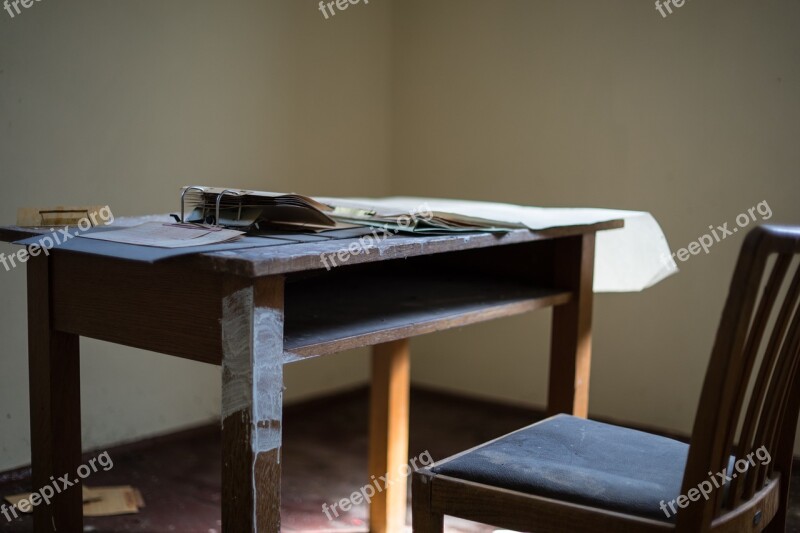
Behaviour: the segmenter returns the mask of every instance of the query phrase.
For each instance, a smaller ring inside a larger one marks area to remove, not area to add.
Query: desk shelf
[[[572,297],[571,292],[534,286],[521,280],[492,278],[475,274],[420,274],[396,272],[391,276],[353,275],[327,280],[325,276],[300,283],[288,283],[286,289],[284,348],[287,362],[375,344],[523,313],[537,309],[567,303]]]

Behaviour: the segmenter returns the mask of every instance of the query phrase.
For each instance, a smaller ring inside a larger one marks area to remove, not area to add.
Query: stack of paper
[[[594,292],[611,292],[638,291],[651,286],[678,271],[662,229],[650,213],[645,212],[591,208],[545,208],[486,202],[430,198],[404,197],[379,198],[360,198],[332,199],[339,205],[358,205],[376,212],[414,212],[422,204],[433,212],[449,213],[455,216],[479,217],[503,227],[517,227],[521,224],[534,231],[558,227],[591,224],[618,219],[625,219],[625,228],[609,231],[602,231],[597,233],[594,284]]]
[[[425,199],[420,199],[415,205],[407,204],[400,207],[378,201],[370,201],[363,203],[335,198],[316,198],[333,209],[330,216],[338,221],[379,227],[395,232],[403,231],[428,234],[440,234],[466,232],[505,232],[515,229],[527,229],[523,223],[477,217],[461,212],[433,211]]]

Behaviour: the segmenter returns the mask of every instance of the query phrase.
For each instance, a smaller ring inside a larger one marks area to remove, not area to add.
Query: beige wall
[[[745,1],[693,1],[663,20],[650,2],[545,1],[403,0],[395,8],[393,193],[484,199],[534,205],[600,206],[651,211],[660,222],[674,250],[690,243],[712,226],[734,221],[737,214],[765,199],[774,211],[771,222],[800,223],[800,186],[798,182],[800,126],[800,4],[787,0],[758,4]],[[640,294],[599,295],[596,301],[590,414],[689,432],[718,319],[743,234],[739,233],[681,265],[681,273]],[[542,313],[423,338],[414,343],[413,381],[517,402],[544,405],[549,315]]]
[[[333,195],[415,194],[497,200],[537,205],[592,205],[653,211],[675,249],[765,199],[778,221],[799,223],[800,45],[800,5],[788,0],[759,5],[744,0],[689,2],[664,21],[648,2],[504,0],[372,0],[325,21],[313,0],[135,3],[43,0],[13,20],[0,14],[0,224],[12,223],[18,205],[109,202],[117,215],[176,210],[176,189],[185,183],[226,184]],[[597,301],[591,413],[681,431],[689,430],[714,331],[741,234],[682,265],[682,273],[641,294],[600,295]],[[216,418],[219,410],[219,369],[92,341],[82,341],[84,445],[91,449]],[[414,382],[527,404],[544,404],[549,315],[541,313],[414,340]],[[0,272],[0,293],[4,298],[0,334],[0,470],[29,462],[24,271]],[[367,369],[363,352],[288,367],[287,401],[365,382]]]
[[[117,216],[177,210],[178,188],[186,183],[229,184],[272,190],[293,190],[323,194],[387,194],[388,187],[390,8],[377,2],[325,22],[313,2],[278,1],[226,2],[172,0],[158,3],[43,0],[12,20],[0,10],[0,224],[13,223],[17,206],[31,205],[109,203]],[[82,363],[83,446],[92,448],[215,419],[220,411],[218,367],[179,360],[84,339]],[[0,330],[0,471],[29,462],[24,270],[0,271],[0,293],[3,297]],[[294,365],[286,371],[287,401],[363,382],[368,372],[362,352]],[[1,245],[0,252],[11,253],[12,246]]]

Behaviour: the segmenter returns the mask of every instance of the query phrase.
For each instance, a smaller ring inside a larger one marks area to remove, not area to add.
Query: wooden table
[[[571,226],[535,232],[519,229],[499,236],[485,233],[441,236],[392,236],[366,254],[353,255],[339,267],[325,270],[319,255],[338,252],[357,239],[303,243],[185,256],[151,264],[56,250],[27,261],[32,468],[33,490],[50,483],[50,478],[75,473],[81,462],[79,336],[87,337],[222,366],[222,520],[226,532],[280,531],[280,508],[283,365],[363,346],[373,346],[369,469],[377,478],[407,463],[408,431],[409,337],[553,306],[548,411],[587,416],[590,365],[593,268],[595,232],[622,227],[621,219],[592,225]],[[35,531],[82,531],[81,491],[67,489],[49,504],[35,507]],[[399,532],[405,519],[406,483],[398,483],[375,496],[370,511],[371,532]],[[36,234],[36,230],[0,227],[0,240],[12,241]]]

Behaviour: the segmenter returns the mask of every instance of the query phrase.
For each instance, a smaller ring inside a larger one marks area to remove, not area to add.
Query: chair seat
[[[676,499],[680,492],[689,446],[675,440],[616,426],[565,415],[558,415],[474,449],[450,461],[431,468],[435,473],[492,486],[670,522],[660,504]]]

